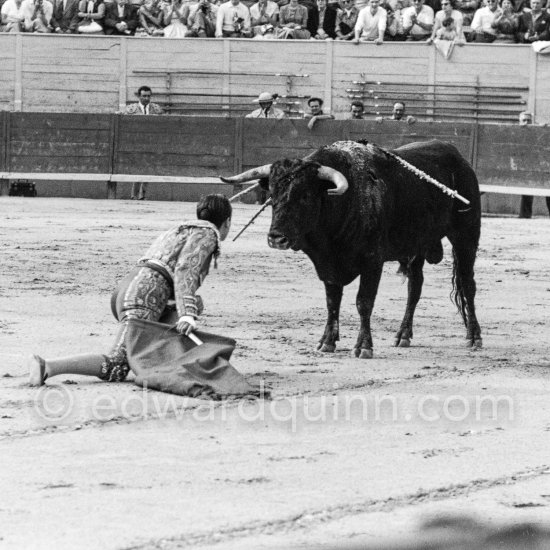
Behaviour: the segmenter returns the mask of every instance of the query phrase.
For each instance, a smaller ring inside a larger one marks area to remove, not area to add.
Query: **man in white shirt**
[[[250,12],[248,8],[238,0],[231,0],[220,5],[218,10],[216,24],[216,38],[229,37],[251,37],[251,23]]]
[[[359,13],[355,27],[355,37],[352,43],[359,44],[359,42],[372,41],[376,44],[382,44],[387,22],[387,13],[385,9],[379,6],[381,0],[369,0],[368,5],[362,9]]]
[[[49,33],[53,31],[51,24],[51,20],[53,13],[53,4],[48,0],[23,0],[23,8],[25,19],[24,23],[25,29],[28,32]]]
[[[424,0],[413,0],[413,5],[402,10],[403,24],[403,30],[408,39],[416,41],[426,40],[431,37],[434,21],[434,11],[430,6],[424,5]]]
[[[22,0],[8,0],[1,6],[1,21],[2,25],[1,28],[2,32],[21,32],[24,28],[24,24],[25,14]]]
[[[260,35],[264,35],[269,28],[273,29],[278,26],[279,7],[277,3],[271,0],[260,0],[250,7],[251,24],[254,36]]]
[[[474,33],[474,42],[483,43],[490,43],[494,41],[497,34],[497,30],[491,26],[499,11],[498,0],[486,0],[486,6],[476,10],[471,26],[472,30]]]

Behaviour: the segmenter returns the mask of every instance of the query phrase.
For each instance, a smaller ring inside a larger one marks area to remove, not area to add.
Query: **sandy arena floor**
[[[113,384],[77,377],[55,377],[41,391],[27,387],[24,357],[32,351],[47,357],[109,349],[115,330],[108,299],[114,286],[160,231],[194,214],[191,203],[2,198],[0,314],[0,549],[134,549],[199,547],[221,549],[316,547],[335,544],[377,544],[390,538],[411,538],[424,519],[443,512],[458,512],[494,522],[546,519],[550,509],[550,351],[548,346],[550,301],[550,221],[546,219],[484,218],[477,266],[478,312],[485,347],[475,353],[463,347],[464,327],[449,298],[451,266],[448,242],[443,264],[426,267],[424,291],[417,314],[412,348],[392,348],[393,337],[404,311],[406,290],[391,263],[386,266],[373,318],[374,360],[351,359],[358,323],[354,284],[344,293],[340,343],[334,355],[314,351],[326,318],[324,292],[308,259],[300,253],[273,251],[266,244],[270,215],[266,213],[235,243],[226,240],[218,270],[212,270],[200,292],[207,306],[200,327],[238,339],[233,364],[254,381],[273,388],[273,401],[218,404],[143,391],[130,382]],[[257,207],[236,205],[232,237]]]

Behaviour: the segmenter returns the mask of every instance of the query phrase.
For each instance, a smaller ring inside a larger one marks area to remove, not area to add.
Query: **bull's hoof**
[[[327,353],[331,353],[335,352],[336,346],[334,345],[323,343],[324,344],[320,344],[317,349],[322,352]]]
[[[466,347],[468,348],[472,348],[473,350],[480,349],[483,347],[483,340],[480,338],[468,338],[466,341]]]
[[[467,339],[466,342],[466,347],[472,348],[474,350],[481,349],[482,347],[482,339],[480,338],[476,338],[472,339]]]
[[[373,358],[373,351],[372,349],[360,348],[354,348],[353,353],[353,354],[356,358],[363,359],[369,359]]]
[[[410,347],[410,339],[406,338],[400,338],[395,340],[395,346],[397,347],[401,347],[406,348]]]

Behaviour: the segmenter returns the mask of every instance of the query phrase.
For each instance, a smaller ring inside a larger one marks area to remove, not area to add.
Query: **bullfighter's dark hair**
[[[315,101],[319,102],[321,106],[325,103],[324,102],[321,98],[317,97],[310,97],[307,102],[308,106],[310,105],[312,101]]]
[[[359,108],[364,109],[364,105],[362,101],[358,100],[355,100],[351,102],[351,106],[361,107]]]
[[[150,87],[145,85],[143,86],[142,86],[138,89],[136,94],[138,97],[140,96],[142,91],[147,92],[153,93]]]
[[[224,195],[218,194],[212,194],[202,197],[197,204],[197,218],[200,220],[204,220],[209,221],[219,228],[232,214],[232,207],[228,199]]]

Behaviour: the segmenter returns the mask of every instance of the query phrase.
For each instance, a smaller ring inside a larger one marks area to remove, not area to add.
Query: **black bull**
[[[328,314],[327,322],[318,349],[328,352],[334,351],[339,335],[339,312],[344,287],[360,275],[360,283],[356,302],[361,324],[353,355],[364,358],[372,357],[372,341],[370,321],[384,262],[399,261],[401,270],[408,278],[408,296],[405,314],[395,340],[395,345],[407,347],[413,335],[413,316],[422,291],[424,262],[439,263],[443,256],[441,238],[447,237],[453,248],[453,298],[464,320],[468,346],[481,347],[480,329],[475,312],[475,293],[474,266],[480,234],[481,209],[478,181],[470,165],[451,144],[433,140],[403,146],[391,152],[460,194],[471,202],[468,206],[451,197],[400,163],[384,150],[373,145],[359,142],[338,142],[320,149],[302,159],[285,159],[225,180],[234,182],[261,177],[261,186],[270,190],[273,211],[268,243],[272,248],[302,250],[312,261],[319,277],[325,285]],[[333,182],[326,172],[330,169],[338,175]],[[342,193],[334,197],[335,187]]]

